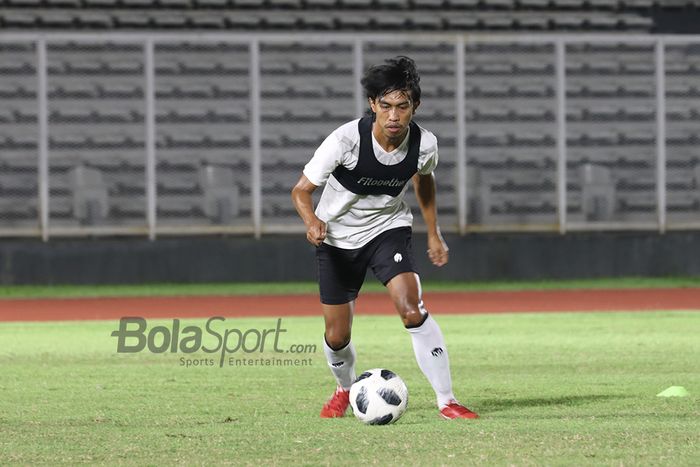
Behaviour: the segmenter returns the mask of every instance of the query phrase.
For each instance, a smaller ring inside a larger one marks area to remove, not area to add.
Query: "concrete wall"
[[[3,240],[0,244],[0,284],[112,284],[168,282],[283,281],[316,280],[314,249],[302,235],[290,236],[267,236],[258,241],[247,237],[161,238],[153,242],[138,238],[53,240],[47,243],[34,240]],[[439,269],[430,265],[425,254],[426,240],[424,235],[415,234],[414,247],[422,277],[427,280],[488,280],[646,276],[652,277],[700,275],[700,232],[678,232],[663,234],[635,233],[571,233],[563,236],[556,234],[487,234],[446,237],[451,253],[451,263]]]

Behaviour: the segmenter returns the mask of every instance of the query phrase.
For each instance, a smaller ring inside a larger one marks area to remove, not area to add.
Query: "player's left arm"
[[[433,173],[425,174],[416,173],[412,179],[417,198],[423,218],[428,229],[428,254],[429,258],[433,264],[439,267],[444,265],[449,261],[448,248],[441,234],[437,218],[436,191],[436,186]]]

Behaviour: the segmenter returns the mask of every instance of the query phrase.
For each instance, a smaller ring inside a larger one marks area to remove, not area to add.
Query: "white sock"
[[[329,346],[324,336],[324,351],[330,369],[336,379],[338,386],[348,391],[356,379],[354,364],[356,355],[354,347],[350,341],[345,347],[338,350],[334,350]]]
[[[455,398],[452,390],[452,386],[448,355],[443,336],[437,323],[429,314],[426,319],[420,326],[407,329],[411,336],[415,355],[418,365],[432,386],[436,394],[438,407],[442,408]]]

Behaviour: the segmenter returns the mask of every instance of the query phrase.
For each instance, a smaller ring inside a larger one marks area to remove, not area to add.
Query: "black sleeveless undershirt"
[[[389,195],[395,197],[399,195],[408,181],[417,173],[421,135],[420,129],[416,123],[410,122],[410,129],[407,155],[402,161],[394,165],[386,165],[379,162],[374,153],[372,139],[372,128],[373,120],[370,116],[359,120],[358,125],[360,137],[360,145],[357,165],[353,170],[349,170],[344,166],[338,166],[332,173],[342,186],[355,194],[364,195]]]

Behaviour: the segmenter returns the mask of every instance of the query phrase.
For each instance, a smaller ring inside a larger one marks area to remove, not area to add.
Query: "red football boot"
[[[333,395],[324,405],[319,416],[322,418],[334,418],[343,417],[349,405],[349,392],[339,387],[338,387]]]
[[[469,419],[476,419],[480,417],[475,413],[460,404],[456,401],[452,401],[440,410],[440,414],[443,418],[448,419],[456,419],[460,418]]]

